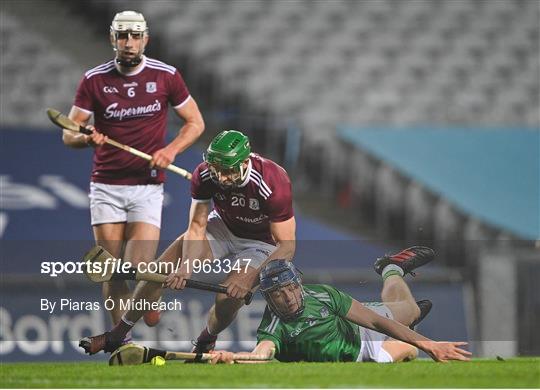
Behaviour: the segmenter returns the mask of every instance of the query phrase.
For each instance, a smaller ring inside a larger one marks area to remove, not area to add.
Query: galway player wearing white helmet
[[[196,259],[208,259],[214,270],[218,267],[228,273],[223,284],[227,286],[227,294],[217,294],[214,306],[210,310],[206,327],[197,339],[194,351],[202,353],[213,349],[219,333],[233,321],[244,302],[242,298],[258,283],[259,270],[267,263],[279,259],[291,260],[295,250],[295,220],[292,205],[291,183],[285,170],[272,161],[252,153],[248,137],[236,130],[222,131],[213,140],[207,150],[204,161],[193,171],[192,186],[192,202],[188,229],[160,257],[160,262],[175,263],[180,259],[181,265],[176,272],[169,274],[165,284],[172,289],[183,289],[194,271]],[[130,310],[124,314],[121,320],[110,332],[81,340],[80,345],[91,355],[101,350],[111,352],[118,347],[119,342],[141,316],[141,312]],[[160,292],[159,285],[142,283],[138,286],[134,299],[139,300]],[[238,262],[239,266],[235,271],[229,264]]]
[[[154,259],[160,234],[164,173],[161,169],[166,167],[181,153],[194,143],[204,130],[204,122],[195,101],[191,96],[179,72],[174,67],[143,55],[149,39],[147,24],[142,14],[134,11],[124,11],[116,14],[110,28],[110,41],[116,54],[115,58],[86,72],[79,84],[74,103],[69,115],[71,119],[93,131],[92,135],[86,135],[64,131],[63,140],[66,145],[73,148],[94,147],[94,154],[90,188],[90,202],[91,220],[95,241],[116,257],[125,259],[134,264]],[[114,324],[120,320],[121,314],[119,300],[131,298],[131,293],[125,281],[112,281],[103,284],[103,296],[112,297],[117,304],[110,312]],[[184,123],[176,137],[166,146],[167,114],[169,103]],[[107,136],[152,155],[151,163],[105,143]],[[149,312],[145,318],[150,326],[158,322],[160,316],[155,312]],[[93,115],[95,127],[87,125]]]
[[[283,362],[306,361],[316,362],[335,361],[346,361],[390,363],[414,359],[417,355],[417,348],[424,351],[437,361],[457,360],[468,361],[471,353],[461,348],[465,342],[435,342],[415,332],[411,329],[426,316],[431,308],[431,302],[427,300],[416,302],[403,279],[404,274],[409,273],[414,269],[431,261],[434,257],[433,250],[425,247],[412,247],[392,256],[386,256],[376,261],[375,269],[383,278],[382,302],[372,303],[360,303],[348,295],[328,285],[312,284],[302,284],[301,276],[291,262],[275,261],[264,267],[260,275],[260,289],[268,305],[257,332],[257,346],[252,353],[269,357],[274,349],[276,359]],[[232,352],[217,351],[213,363],[232,363]]]

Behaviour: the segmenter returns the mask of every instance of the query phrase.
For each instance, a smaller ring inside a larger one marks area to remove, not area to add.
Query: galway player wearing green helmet
[[[276,259],[292,260],[295,249],[295,220],[292,205],[292,194],[291,183],[285,170],[274,162],[251,152],[249,138],[239,131],[229,130],[220,133],[212,140],[204,156],[204,161],[193,171],[191,187],[192,200],[188,228],[159,258],[159,262],[170,263],[175,270],[168,276],[165,285],[173,289],[183,289],[188,278],[196,271],[197,261],[210,265],[210,272],[226,271],[227,276],[223,283],[227,288],[227,294],[217,294],[214,306],[209,311],[207,325],[196,340],[195,352],[207,352],[213,349],[218,336],[234,319],[238,311],[244,303],[243,298],[258,282],[258,276],[262,266]],[[90,354],[103,350],[112,351],[141,316],[142,311],[130,310],[123,315],[121,320],[111,331],[104,334],[83,339],[80,345]],[[153,283],[140,283],[137,288],[134,299],[158,300],[161,293],[161,285]]]
[[[220,132],[211,142],[205,154],[204,161],[193,173],[191,222],[185,237],[182,252],[189,258],[199,258],[222,259],[226,258],[241,259],[244,263],[243,272],[231,272],[224,283],[228,288],[228,295],[218,294],[214,305],[209,312],[207,326],[197,338],[194,352],[207,352],[214,348],[217,335],[232,322],[243,303],[242,299],[258,282],[258,274],[263,265],[275,259],[292,259],[295,248],[295,221],[292,206],[292,194],[291,183],[285,170],[274,162],[251,152],[250,142],[247,136],[236,130]],[[190,276],[189,267],[181,267],[179,271],[169,276],[165,284],[173,289],[184,288],[184,280]],[[209,206],[213,201],[213,211]]]
[[[382,363],[396,362],[414,359],[417,355],[417,348],[426,352],[436,361],[458,360],[469,361],[471,353],[461,348],[466,342],[436,342],[417,333],[411,329],[425,317],[431,308],[431,301],[416,302],[403,279],[403,275],[435,258],[433,251],[425,247],[412,247],[392,256],[386,256],[376,261],[375,269],[383,278],[382,302],[362,304],[348,295],[328,285],[302,284],[301,276],[292,263],[280,260],[270,263],[262,269],[260,276],[260,289],[268,305],[257,332],[257,345],[253,353],[271,356],[273,350],[277,360],[285,362],[304,361],[320,362],[329,361],[372,361]],[[231,353],[226,351],[216,351],[216,357],[212,363],[231,362]]]
[[[221,187],[225,189],[231,188],[240,184],[245,180],[248,173],[249,157],[251,149],[248,137],[238,131],[232,130],[222,132],[215,137],[209,146],[204,156],[205,161],[208,165],[210,175],[211,179]]]

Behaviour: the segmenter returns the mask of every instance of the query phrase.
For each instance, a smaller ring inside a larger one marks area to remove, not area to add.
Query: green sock
[[[398,276],[402,277],[403,275],[399,272],[395,270],[390,270],[382,276],[383,280],[383,283],[388,277],[393,276]]]

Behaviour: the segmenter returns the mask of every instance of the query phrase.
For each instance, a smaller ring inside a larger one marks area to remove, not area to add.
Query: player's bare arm
[[[185,122],[175,139],[165,147],[155,152],[152,157],[151,166],[156,166],[160,168],[164,168],[174,161],[176,155],[180,154],[195,142],[203,132],[205,127],[204,121],[197,104],[193,98],[189,97],[187,101],[182,106],[175,109],[176,114]]]
[[[174,289],[183,289],[185,286],[185,280],[191,276],[192,268],[188,262],[194,259],[204,259],[208,256],[205,239],[205,235],[208,215],[210,211],[210,202],[201,202],[193,201],[190,210],[190,219],[188,229],[184,237],[182,248],[182,254],[181,264],[177,271],[170,274],[165,282],[165,286]]]
[[[242,352],[253,356],[266,357],[270,359],[273,355],[275,350],[275,343],[269,340],[263,340],[257,344],[251,353]],[[210,364],[220,364],[218,363],[233,364],[233,352],[225,351],[213,351],[216,354],[215,358],[211,360]],[[244,361],[237,361],[237,363],[244,364],[255,364],[268,363],[273,360],[252,360],[250,361],[246,360]]]
[[[469,361],[472,353],[458,347],[468,344],[465,342],[436,342],[425,337],[403,325],[398,322],[384,317],[367,308],[359,302],[353,299],[351,307],[346,315],[346,319],[361,326],[371,329],[412,345],[422,350],[430,355],[435,361],[444,362],[451,360]]]
[[[291,260],[294,256],[296,245],[295,233],[296,231],[296,224],[295,217],[294,217],[282,222],[271,222],[270,227],[271,233],[275,240],[278,248],[271,254],[265,263],[259,268],[262,268],[266,263],[275,259],[280,259]]]
[[[92,115],[74,106],[70,109],[69,118],[77,123],[90,129],[93,131],[92,135],[86,135],[81,133],[77,133],[68,130],[64,130],[62,139],[65,145],[74,148],[85,148],[91,146],[103,145],[106,141],[107,137],[95,130],[94,126],[88,126],[87,124]]]

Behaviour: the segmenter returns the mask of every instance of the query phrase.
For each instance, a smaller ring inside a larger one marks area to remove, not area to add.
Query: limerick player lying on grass
[[[438,361],[456,360],[469,361],[471,353],[461,348],[466,342],[435,342],[410,329],[426,316],[432,306],[430,301],[416,302],[403,278],[406,273],[433,260],[435,252],[425,247],[412,247],[392,256],[386,256],[375,261],[375,269],[383,278],[382,302],[362,304],[348,295],[330,286],[317,284],[302,285],[301,276],[292,263],[284,260],[276,260],[265,266],[260,273],[260,288],[267,305],[262,321],[257,331],[258,343],[253,353],[260,354],[270,353],[275,347],[276,359],[283,362],[304,361],[318,362],[329,361],[373,361],[381,363],[396,362],[415,359],[419,348]],[[231,362],[231,352],[217,350],[218,354],[212,363]]]

